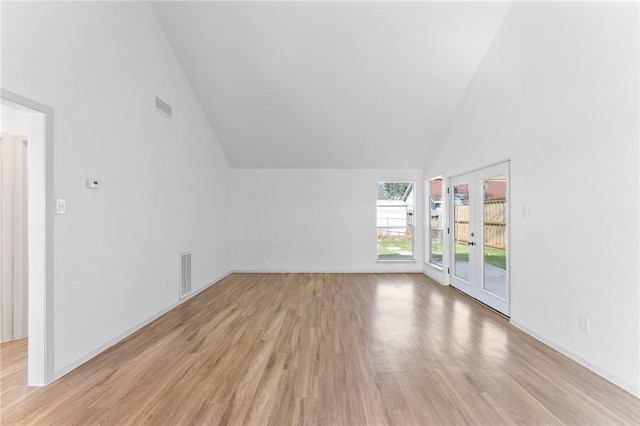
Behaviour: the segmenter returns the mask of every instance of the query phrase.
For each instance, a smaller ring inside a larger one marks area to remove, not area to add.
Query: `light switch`
[[[66,203],[65,199],[56,199],[56,214],[65,214],[66,212]]]

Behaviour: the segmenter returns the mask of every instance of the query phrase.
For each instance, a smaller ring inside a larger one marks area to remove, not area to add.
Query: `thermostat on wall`
[[[101,182],[99,179],[95,178],[90,178],[88,179],[87,180],[87,187],[90,189],[100,189],[101,187]]]

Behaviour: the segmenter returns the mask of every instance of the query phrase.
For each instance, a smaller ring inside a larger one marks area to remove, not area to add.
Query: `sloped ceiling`
[[[504,2],[195,2],[153,2],[152,6],[208,117],[233,168],[359,168],[366,169],[421,168],[429,151],[436,143],[504,18],[510,4]]]

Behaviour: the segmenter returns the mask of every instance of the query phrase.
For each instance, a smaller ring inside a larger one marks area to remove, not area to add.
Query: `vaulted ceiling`
[[[504,2],[307,2],[193,2],[152,2],[152,6],[232,166],[238,168],[359,168],[367,169],[421,168],[428,153],[437,143],[511,4]]]

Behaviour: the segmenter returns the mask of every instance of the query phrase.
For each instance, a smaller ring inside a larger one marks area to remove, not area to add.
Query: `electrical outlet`
[[[584,332],[586,333],[590,333],[590,319],[588,316],[580,315],[579,320],[579,329]]]

